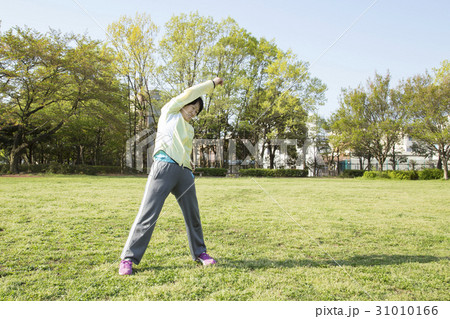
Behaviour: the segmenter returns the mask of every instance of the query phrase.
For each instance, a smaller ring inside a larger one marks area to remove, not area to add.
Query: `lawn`
[[[122,248],[139,207],[146,181],[143,177],[83,176],[41,176],[37,177],[0,177],[0,300],[450,300],[450,260],[449,256],[450,184],[445,181],[405,181],[352,179],[198,178],[196,184],[206,243],[210,254],[218,259],[218,265],[204,268],[191,260],[182,215],[172,194],[167,200],[147,251],[133,276],[124,277],[118,276],[118,265]]]

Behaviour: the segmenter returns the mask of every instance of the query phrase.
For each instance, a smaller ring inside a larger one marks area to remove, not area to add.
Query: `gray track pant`
[[[122,259],[129,259],[138,265],[141,260],[148,245],[157,220],[161,211],[166,198],[171,192],[175,196],[184,216],[191,254],[194,261],[202,253],[206,251],[206,247],[204,242],[194,181],[191,171],[176,164],[154,160],[148,179],[144,195],[140,208],[130,232],[121,256]]]

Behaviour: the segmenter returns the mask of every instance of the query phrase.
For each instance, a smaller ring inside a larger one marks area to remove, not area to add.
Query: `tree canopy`
[[[343,89],[339,109],[326,120],[310,116],[325,100],[326,85],[311,74],[308,63],[290,51],[281,50],[274,41],[256,37],[231,18],[218,21],[194,12],[171,17],[164,26],[157,26],[149,14],[137,13],[134,17],[124,16],[107,27],[107,42],[94,41],[85,35],[66,34],[53,30],[43,34],[29,28],[15,27],[0,34],[0,161],[9,162],[11,172],[18,172],[19,163],[40,164],[54,162],[74,164],[109,165],[122,166],[125,160],[126,142],[146,129],[156,130],[161,107],[171,98],[190,86],[218,76],[225,79],[225,83],[205,98],[205,109],[193,123],[197,139],[222,139],[241,140],[236,149],[239,158],[253,157],[255,164],[265,151],[269,154],[270,168],[274,167],[275,152],[281,148],[276,139],[293,139],[301,146],[308,139],[314,140],[331,170],[335,165],[335,157],[347,150],[360,157],[368,159],[375,158],[381,170],[390,153],[395,155],[395,145],[405,134],[414,137],[423,152],[438,154],[448,178],[447,167],[450,152],[449,131],[449,81],[450,65],[447,59],[430,74],[417,75],[393,86],[389,72],[385,75],[376,74],[363,86]],[[216,145],[201,145],[206,152],[219,152]],[[317,132],[308,131],[308,118],[316,125]],[[292,150],[288,153],[294,158],[298,156]],[[222,158],[218,165],[227,165]],[[251,146],[252,151],[243,145]]]

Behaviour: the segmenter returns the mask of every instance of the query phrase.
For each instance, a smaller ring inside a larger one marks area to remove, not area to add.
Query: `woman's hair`
[[[203,109],[203,107],[204,103],[202,98],[200,97],[198,97],[198,98],[191,102],[186,105],[192,105],[190,104],[194,105],[198,103],[199,103],[199,110],[197,114],[198,115]]]

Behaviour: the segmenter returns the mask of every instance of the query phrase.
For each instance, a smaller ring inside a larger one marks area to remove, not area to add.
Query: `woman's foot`
[[[132,273],[132,261],[130,260],[123,260],[120,262],[119,271],[119,275],[131,275]]]
[[[201,262],[202,264],[206,266],[215,264],[218,262],[215,260],[205,252],[201,254],[198,256],[197,261]]]

